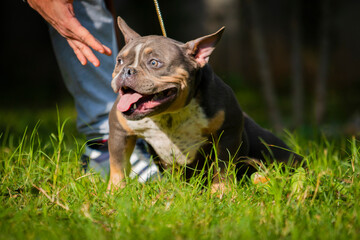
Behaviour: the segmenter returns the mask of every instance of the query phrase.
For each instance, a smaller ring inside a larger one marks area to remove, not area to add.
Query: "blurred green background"
[[[343,1],[327,0],[274,0],[270,1],[252,0],[178,0],[170,1],[160,0],[159,2],[168,36],[184,42],[216,31],[222,26],[226,26],[225,34],[209,61],[218,75],[233,88],[243,109],[261,124],[275,130],[284,128],[308,131],[318,127],[330,135],[359,135],[360,131],[360,30],[360,1],[354,0]],[[48,33],[48,27],[44,20],[22,0],[3,1],[1,9],[1,27],[2,33],[1,46],[0,132],[6,131],[11,132],[22,131],[25,126],[46,118],[45,125],[56,121],[56,106],[59,106],[61,116],[75,118],[76,114],[71,97],[64,86],[52,49]],[[154,6],[151,0],[144,1],[114,0],[117,15],[122,16],[132,28],[142,35],[161,34]]]

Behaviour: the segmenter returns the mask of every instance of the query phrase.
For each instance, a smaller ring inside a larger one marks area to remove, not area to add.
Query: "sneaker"
[[[138,181],[142,183],[160,177],[160,173],[157,165],[152,162],[152,158],[148,151],[147,143],[143,139],[138,139],[135,146],[134,150],[130,158],[131,167],[131,171],[129,177],[134,178],[138,177]],[[104,179],[109,175],[110,169],[109,159],[108,144],[107,140],[103,140],[101,141],[89,141],[86,145],[85,149],[85,153],[81,156],[82,168],[85,173],[92,169],[100,174]]]
[[[148,146],[146,142],[142,139],[138,139],[135,146],[134,150],[130,158],[131,170],[129,177],[132,178],[138,177],[138,181],[142,183],[143,183],[152,179],[155,179],[160,177],[160,173],[158,167],[152,160],[153,160],[149,152]]]
[[[89,141],[86,145],[84,154],[81,156],[82,168],[86,174],[91,168],[95,171],[101,174],[100,175],[104,178],[106,178],[110,171],[109,158],[108,145],[108,141],[106,140],[102,140],[98,141]]]

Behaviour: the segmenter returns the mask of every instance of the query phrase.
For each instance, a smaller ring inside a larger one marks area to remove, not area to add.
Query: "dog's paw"
[[[126,183],[125,179],[118,181],[120,180],[115,181],[111,179],[110,180],[108,184],[107,191],[108,194],[113,194],[115,191],[125,188],[126,184]]]
[[[269,180],[270,179],[263,174],[261,174],[257,172],[253,174],[252,173],[251,179],[254,185],[255,184],[267,184],[267,183]]]
[[[211,193],[214,197],[214,194],[217,198],[222,199],[225,195],[231,191],[231,188],[227,182],[222,182],[218,183],[213,183],[211,186]]]

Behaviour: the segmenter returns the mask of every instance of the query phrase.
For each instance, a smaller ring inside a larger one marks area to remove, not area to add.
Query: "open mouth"
[[[177,92],[177,88],[170,88],[157,93],[148,95],[146,94],[142,94],[130,88],[126,87],[122,87],[119,92],[120,96],[120,99],[117,105],[117,109],[125,115],[129,116],[134,114],[138,114],[145,115],[148,113],[152,112],[159,107],[169,102],[173,99]]]

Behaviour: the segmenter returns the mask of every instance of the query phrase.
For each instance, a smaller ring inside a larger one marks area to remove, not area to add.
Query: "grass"
[[[275,165],[265,170],[270,181],[266,184],[254,184],[248,179],[231,184],[229,191],[221,198],[207,190],[208,186],[202,187],[202,180],[194,178],[189,182],[181,182],[179,175],[167,173],[161,180],[145,184],[129,179],[127,187],[111,195],[106,193],[107,182],[96,173],[84,174],[80,171],[79,160],[85,141],[79,136],[74,135],[74,122],[72,117],[70,120],[56,119],[56,111],[50,114],[54,124],[50,127],[34,122],[20,134],[9,127],[1,132],[0,143],[0,239],[191,239],[360,239],[360,206],[357,201],[360,197],[360,142],[354,138],[330,140],[321,135],[311,140],[307,139],[296,133],[288,133],[285,138],[295,151],[304,155],[309,164],[308,169],[299,169],[294,172]]]

